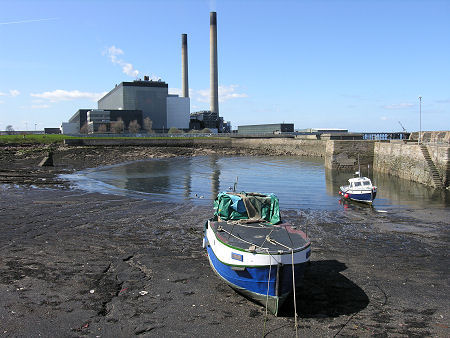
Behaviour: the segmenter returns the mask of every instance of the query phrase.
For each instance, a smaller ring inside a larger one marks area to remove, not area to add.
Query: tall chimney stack
[[[218,78],[217,55],[217,25],[216,12],[210,12],[210,92],[211,90],[210,97],[210,111],[219,114],[218,99]]]
[[[188,61],[187,40],[187,34],[182,34],[182,86],[182,97],[189,97],[188,72]]]

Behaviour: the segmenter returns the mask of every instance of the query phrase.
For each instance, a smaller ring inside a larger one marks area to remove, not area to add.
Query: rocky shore
[[[222,282],[213,274],[201,245],[203,222],[211,215],[212,209],[187,203],[181,205],[110,195],[92,194],[70,189],[68,184],[54,175],[80,169],[154,157],[192,156],[212,154],[249,156],[253,153],[230,153],[220,149],[121,147],[58,147],[53,150],[54,167],[39,167],[38,163],[48,154],[48,148],[33,146],[5,146],[0,149],[0,216],[1,221],[0,253],[0,336],[90,336],[94,337],[143,336],[202,336],[251,337],[255,336],[282,337],[295,336],[292,298],[287,304],[279,317],[265,316],[264,308],[240,296]],[[299,336],[432,336],[449,337],[448,221],[450,214],[448,209],[401,208],[384,213],[356,206],[341,211],[284,210],[281,200],[282,217],[306,230],[312,242],[312,263],[304,278],[304,286],[297,291]]]

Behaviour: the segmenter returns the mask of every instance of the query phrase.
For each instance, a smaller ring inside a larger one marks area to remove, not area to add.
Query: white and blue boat
[[[241,294],[265,306],[271,312],[276,315],[286,299],[302,281],[303,274],[310,257],[311,250],[310,242],[305,234],[295,226],[281,221],[279,212],[278,199],[274,194],[266,195],[254,193],[232,193],[228,192],[219,194],[214,203],[215,209],[214,217],[205,224],[204,242],[211,267],[220,278]]]
[[[348,179],[349,185],[343,186],[340,187],[339,193],[344,199],[348,199],[359,202],[368,203],[372,203],[376,197],[377,191],[377,187],[373,185],[370,179],[366,177],[357,177]]]

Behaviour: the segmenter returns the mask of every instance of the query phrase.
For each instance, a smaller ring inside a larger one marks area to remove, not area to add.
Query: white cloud
[[[107,49],[106,54],[110,60],[113,64],[116,64],[122,67],[122,72],[129,76],[136,77],[138,76],[139,72],[138,70],[134,69],[133,65],[130,63],[128,63],[118,57],[119,55],[123,55],[124,53],[122,49],[118,48],[113,45]]]
[[[240,93],[236,92],[238,85],[231,85],[227,86],[219,86],[218,91],[219,98],[219,102],[222,103],[231,99],[242,98],[248,97],[248,95],[244,93]],[[192,99],[201,102],[205,103],[210,102],[210,89],[200,89],[198,90],[194,89],[190,89],[189,94]]]
[[[109,47],[107,51],[108,56],[113,60],[110,61],[115,62],[116,56],[119,55],[123,55],[124,53],[122,49],[118,48],[117,49],[114,45],[110,47]]]
[[[192,99],[197,101],[200,102],[206,102],[204,103],[210,102],[210,90],[208,89],[202,89],[198,90],[190,89],[189,94]]]
[[[231,85],[227,86],[219,86],[218,90],[219,100],[222,103],[231,99],[241,98],[248,97],[248,95],[244,93],[237,93],[236,91],[239,86],[237,85]],[[191,99],[199,102],[208,103],[210,102],[210,89],[200,89],[198,90],[190,88],[189,91],[189,95]],[[181,89],[177,88],[169,88],[169,93],[172,94],[181,95],[182,93]]]
[[[31,93],[30,96],[48,100],[51,102],[65,101],[70,100],[84,99],[88,99],[94,101],[98,100],[106,94],[106,92],[100,93],[80,92],[82,91],[76,90],[70,91],[58,89],[50,92],[38,93],[37,94]]]
[[[21,93],[17,90],[10,90],[9,92],[12,97],[15,97],[19,95]]]
[[[389,119],[387,118],[389,117],[383,116],[379,118],[384,121]]]
[[[50,105],[43,104],[41,105],[32,105],[31,108],[34,109],[45,109],[50,107]]]
[[[20,93],[19,91],[14,89],[15,90],[9,90],[9,92],[8,93],[2,92],[0,92],[0,96],[8,96],[15,97],[19,95]]]
[[[248,95],[244,93],[238,93],[234,91],[238,88],[238,85],[230,85],[228,86],[219,86],[218,90],[219,98],[219,102],[224,102],[230,99],[241,98],[248,97]]]
[[[4,102],[5,101],[0,101],[0,104],[3,104]]]
[[[396,104],[386,105],[382,107],[385,109],[390,109],[388,110],[397,109],[407,109],[412,107],[415,106],[414,104],[410,103],[399,103],[401,104]]]
[[[128,63],[126,63],[122,65],[122,69],[123,73],[124,73],[130,76],[137,77],[139,73],[139,71],[134,69],[132,64]]]
[[[24,23],[37,22],[53,20],[57,20],[59,18],[46,18],[42,19],[38,19],[24,20],[16,21],[4,22],[0,22],[0,25],[4,25],[19,24]]]

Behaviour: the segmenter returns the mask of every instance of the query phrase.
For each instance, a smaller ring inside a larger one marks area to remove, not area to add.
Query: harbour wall
[[[436,187],[436,183],[433,180],[432,169],[426,160],[423,152],[418,144],[384,143],[377,142],[374,146],[374,161],[373,165],[374,169],[380,172],[396,176],[404,179],[413,181]],[[425,146],[438,173],[443,186],[448,188],[450,175],[450,147],[448,146],[434,144]]]
[[[68,139],[64,142],[70,146],[141,146],[227,148],[232,148],[237,152],[254,151],[258,153],[280,156],[308,156],[324,158],[324,164],[327,169],[342,171],[358,171],[358,161],[362,169],[370,167],[374,170],[405,179],[436,187],[436,183],[432,178],[432,169],[426,159],[421,147],[417,143],[359,140],[325,140],[282,138],[230,138],[212,137],[208,138],[139,139]],[[450,146],[434,144],[425,146],[444,187],[448,187],[450,182]]]
[[[362,167],[373,166],[374,158],[374,145],[375,141],[359,140],[327,140],[326,144],[325,168],[340,170],[348,171],[346,170],[353,171],[358,170],[359,165]]]
[[[358,157],[361,168],[365,169],[369,166],[376,171],[408,180],[417,182],[434,187],[448,187],[450,184],[450,146],[444,144],[432,143],[420,146],[418,143],[405,142],[396,140],[388,141],[382,141],[352,140],[345,141],[335,140],[326,142],[325,168],[341,171],[354,171],[358,170]],[[426,153],[428,153],[431,164],[426,157]],[[421,147],[425,148],[423,151]]]
[[[322,140],[299,140],[291,138],[275,138],[271,139],[263,138],[238,138],[212,137],[210,138],[175,138],[153,139],[149,138],[107,139],[84,138],[76,139],[65,139],[65,144],[69,146],[158,146],[183,147],[232,148],[246,150],[253,150],[264,153],[269,153],[275,155],[306,156],[324,157],[326,145]]]
[[[438,143],[445,143],[449,144],[450,142],[450,131],[422,131],[421,134],[421,138],[423,142]],[[419,136],[419,132],[412,132],[410,135],[410,140],[415,140],[417,141]]]
[[[322,158],[326,156],[326,142],[319,140],[305,140],[289,138],[255,138],[253,139],[233,138],[231,144],[232,148],[242,149],[255,150],[276,155],[303,156],[322,157]]]

